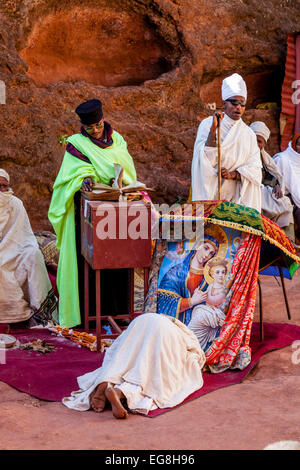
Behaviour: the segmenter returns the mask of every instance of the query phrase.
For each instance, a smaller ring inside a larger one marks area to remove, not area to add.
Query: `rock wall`
[[[0,104],[1,139],[0,144],[0,165],[10,173],[15,194],[22,199],[29,213],[34,230],[50,229],[47,214],[52,189],[64,152],[64,137],[78,131],[80,126],[74,109],[82,101],[95,97],[103,101],[105,117],[127,140],[129,150],[135,161],[139,179],[157,190],[153,198],[155,202],[173,202],[188,195],[193,146],[199,121],[211,113],[214,105],[221,106],[220,83],[226,75],[237,72],[244,76],[249,90],[248,107],[244,117],[247,124],[255,119],[264,120],[272,132],[268,148],[271,154],[279,151],[279,132],[280,94],[284,71],[287,34],[299,31],[300,12],[298,0],[117,0],[2,0],[0,6],[0,79],[6,84],[6,104]],[[258,104],[273,103],[268,109],[257,109]]]

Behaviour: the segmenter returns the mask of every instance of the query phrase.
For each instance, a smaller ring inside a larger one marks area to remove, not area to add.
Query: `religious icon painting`
[[[240,248],[247,237],[245,233],[235,229],[212,224],[206,224],[202,236],[190,240],[174,241],[168,242],[168,247],[159,271],[157,289],[157,313],[169,315],[177,318],[188,326],[196,335],[203,350],[207,350],[219,335],[225,320],[231,297],[231,289],[234,279],[234,273],[232,269],[234,262],[241,252]]]

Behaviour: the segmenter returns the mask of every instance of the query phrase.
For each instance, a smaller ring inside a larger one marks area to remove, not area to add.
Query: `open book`
[[[146,185],[138,181],[135,181],[128,185],[124,187],[122,184],[124,169],[122,165],[118,164],[114,164],[114,168],[115,176],[112,186],[100,183],[94,183],[91,192],[83,191],[87,199],[100,200],[110,200],[115,201],[123,199],[132,200],[138,200],[143,198],[143,195],[138,191],[146,191],[151,189],[146,187]]]

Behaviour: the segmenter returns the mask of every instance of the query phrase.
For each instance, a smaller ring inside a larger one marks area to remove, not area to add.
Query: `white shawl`
[[[262,150],[261,154],[264,166],[269,173],[277,179],[283,194],[282,198],[276,198],[272,187],[267,185],[262,185],[261,191],[262,203],[262,213],[281,227],[286,227],[294,221],[293,216],[293,207],[289,198],[284,195],[285,189],[284,178],[279,168],[273,158],[264,150]]]
[[[241,181],[223,179],[221,187],[221,199],[223,199],[254,208],[261,211],[261,193],[260,188],[262,177],[260,152],[257,143],[256,136],[252,130],[240,119],[236,121],[226,115],[221,122],[221,166],[230,171],[237,170],[241,176]],[[205,146],[206,141],[210,130],[213,118],[212,116],[205,119],[200,123],[194,148],[192,167],[192,200],[216,200],[218,188],[217,147],[209,147]]]
[[[32,231],[26,211],[21,200],[14,196],[11,190],[7,192],[0,192],[0,323],[10,323],[23,321],[29,319],[35,311],[39,309],[52,287],[47,272],[43,256],[40,250],[36,239]]]
[[[293,149],[290,141],[286,150],[277,154],[273,157],[281,172],[284,178],[285,182],[285,194],[291,194],[293,200],[297,207],[300,207],[300,154]]]
[[[106,382],[119,385],[130,384],[139,386],[143,396],[152,399],[155,406],[161,408],[166,408],[175,406],[182,402],[189,395],[203,386],[202,369],[205,363],[205,355],[201,348],[195,335],[180,321],[155,313],[146,313],[136,317],[107,350],[101,367],[95,370],[77,378],[80,389],[71,393],[70,397],[63,398],[62,403],[73,410],[84,411],[90,409],[90,395],[100,382]],[[126,392],[126,386],[122,390],[126,396],[129,408],[134,410],[135,408]]]
[[[283,193],[283,195],[285,191],[284,180],[282,173],[279,168],[274,159],[263,149],[262,151],[261,149],[261,155],[263,162],[264,165],[266,169],[272,176],[276,178],[278,182]]]

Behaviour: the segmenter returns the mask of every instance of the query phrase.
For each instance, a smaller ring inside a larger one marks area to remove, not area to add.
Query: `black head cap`
[[[94,99],[92,99],[82,103],[77,107],[75,111],[79,117],[80,119],[82,124],[87,125],[98,123],[102,118],[103,116],[102,108],[102,104],[100,100]]]

